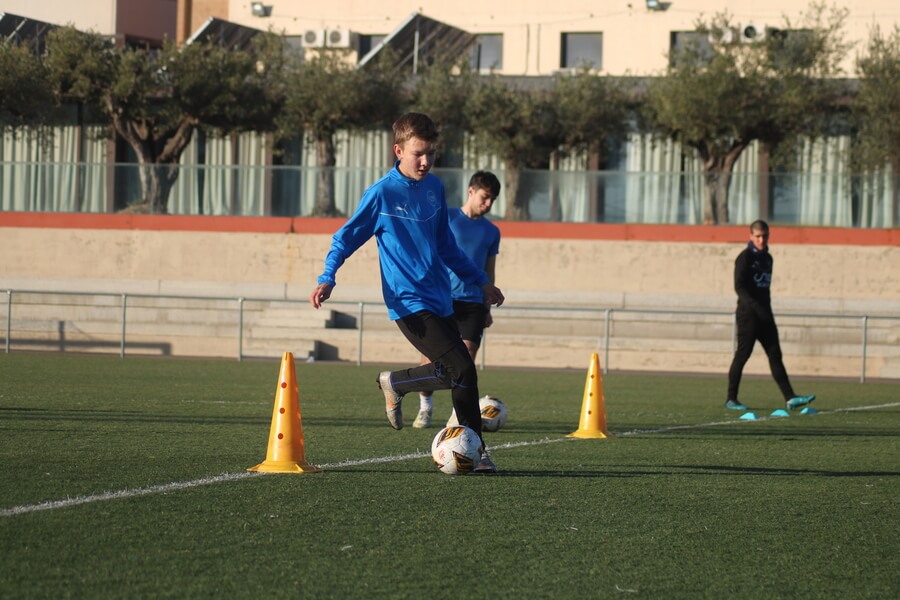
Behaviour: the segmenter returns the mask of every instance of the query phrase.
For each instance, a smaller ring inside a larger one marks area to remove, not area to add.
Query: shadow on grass
[[[799,469],[777,468],[724,466],[716,465],[672,465],[668,468],[677,469],[679,474],[718,475],[738,474],[743,475],[805,476],[810,475],[829,477],[895,477],[900,476],[900,472],[880,471],[833,471],[817,469]],[[686,473],[680,470],[688,470]]]
[[[711,437],[754,438],[769,438],[792,439],[830,437],[828,438],[851,437],[899,437],[900,433],[886,429],[856,428],[841,428],[837,423],[834,427],[823,429],[774,428],[768,427],[758,429],[750,427],[737,429],[730,427],[690,428],[670,430],[665,427],[660,427],[658,431],[651,428],[616,432],[611,432],[614,438],[617,433],[622,437],[634,438],[652,434],[655,439],[667,440],[678,439],[682,440],[699,439],[707,439]]]
[[[21,422],[80,422],[92,424],[102,423],[170,423],[200,425],[209,424],[255,425],[270,423],[270,417],[266,416],[254,417],[232,417],[226,416],[204,417],[188,417],[176,415],[166,415],[149,413],[137,411],[105,410],[90,409],[82,410],[59,410],[32,408],[13,408],[8,407],[0,409],[4,414],[4,420],[10,423]]]
[[[19,407],[0,407],[0,414],[5,422],[50,422],[54,421],[95,424],[100,422],[113,423],[169,423],[202,425],[207,424],[247,425],[257,426],[264,425],[268,428],[271,423],[271,409],[267,408],[255,416],[190,416],[152,413],[132,410],[106,410],[98,409],[60,410],[49,408]],[[349,427],[361,427],[373,429],[386,429],[388,425],[385,418],[359,417],[342,417],[302,417],[304,427],[314,426],[319,427],[338,427],[342,429]],[[434,429],[435,434],[440,429]]]
[[[640,471],[630,472],[584,471],[575,471],[571,472],[538,470],[533,471],[515,470],[501,470],[497,473],[489,474],[480,474],[472,473],[464,475],[448,475],[430,469],[419,474],[430,477],[435,476],[450,478],[463,477],[470,479],[489,478],[532,477],[536,478],[540,477],[565,478],[627,478],[645,475],[651,475],[674,474],[672,473],[653,473]],[[367,469],[356,467],[352,468],[334,468],[329,470],[344,473],[371,474],[375,472],[401,474],[408,475],[417,473],[412,470],[390,469]]]
[[[494,474],[440,475],[448,477],[485,478],[499,478],[518,477],[541,478],[632,478],[648,476],[681,476],[688,475],[715,476],[729,475],[794,477],[807,476],[830,477],[899,477],[900,472],[880,471],[831,471],[815,469],[797,469],[708,465],[668,465],[662,468],[650,467],[643,469],[637,465],[612,465],[609,470],[580,470],[576,471],[554,470],[501,470]],[[358,467],[348,468],[336,467],[328,470],[344,473],[373,474],[374,472],[412,475],[415,471],[400,469],[362,468]],[[436,473],[423,470],[422,475],[432,476]]]

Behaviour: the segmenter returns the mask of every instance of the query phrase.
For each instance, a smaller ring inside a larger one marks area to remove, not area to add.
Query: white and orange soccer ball
[[[505,404],[498,398],[485,395],[479,399],[479,405],[481,414],[483,431],[494,432],[498,431],[506,422],[508,415],[508,410]]]
[[[506,422],[508,415],[508,410],[505,404],[498,398],[485,395],[479,399],[479,408],[482,419],[482,430],[490,432],[498,431]],[[447,422],[447,427],[459,424],[455,411],[453,410]]]
[[[460,425],[444,427],[438,432],[433,441],[431,450],[433,459],[439,470],[447,474],[464,474],[472,472],[480,460],[482,447],[481,439],[475,431],[468,427]]]

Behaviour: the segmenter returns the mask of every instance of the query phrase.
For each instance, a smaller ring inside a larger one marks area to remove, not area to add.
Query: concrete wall
[[[0,287],[64,287],[166,293],[239,293],[257,297],[306,298],[318,275],[333,232],[343,223],[338,219],[169,217],[105,215],[46,215],[0,213]],[[550,304],[585,306],[733,307],[733,260],[747,241],[746,227],[579,225],[499,222],[503,237],[498,263],[498,284],[506,291],[510,304]],[[773,295],[776,306],[835,312],[871,311],[900,315],[900,230],[853,230],[773,227],[770,243],[775,262]],[[380,299],[377,253],[373,239],[348,261],[339,272],[335,299]]]
[[[567,320],[568,315],[517,310],[530,306],[723,311],[724,315],[673,321],[639,314],[616,320],[610,366],[617,370],[671,370],[725,372],[731,355],[730,316],[736,300],[732,287],[733,260],[749,235],[744,227],[574,225],[499,222],[503,236],[498,264],[498,282],[508,299],[487,339],[489,364],[579,368],[590,352],[602,351],[603,316],[596,312],[581,322]],[[283,329],[281,340],[314,340],[345,360],[353,360],[360,350],[355,330],[313,329],[303,325],[305,300],[314,286],[332,235],[342,221],[334,219],[273,219],[116,215],[84,215],[0,213],[0,289],[215,296],[295,300],[280,307],[256,304],[245,335]],[[856,319],[809,320],[789,313],[890,316],[896,319],[871,321],[868,377],[900,377],[900,230],[850,230],[773,227],[771,242],[776,263],[772,292],[791,374],[859,376],[860,324]],[[336,302],[381,301],[376,246],[371,241],[343,265],[329,308],[354,316],[355,308]],[[204,347],[212,356],[235,356],[233,318],[223,313],[224,322],[206,339],[201,331],[172,343],[171,336],[146,337],[145,343],[184,345],[171,354],[195,354]],[[414,353],[388,322],[378,316],[366,319],[365,361],[389,356],[398,361],[415,361]],[[167,312],[156,329],[165,334],[164,323],[186,334],[187,323],[203,321],[204,307],[194,316]],[[87,322],[86,314],[70,307],[58,308],[58,321]],[[758,351],[748,365],[747,373],[768,373],[764,353]],[[108,347],[116,337],[118,311],[107,308]],[[150,335],[155,312],[142,316]],[[259,344],[260,352],[278,352]]]

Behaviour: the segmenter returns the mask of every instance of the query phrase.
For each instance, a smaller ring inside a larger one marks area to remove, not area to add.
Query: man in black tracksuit
[[[783,363],[778,333],[771,307],[770,287],[772,276],[773,260],[768,250],[769,227],[765,221],[758,220],[750,225],[750,240],[746,249],[739,254],[735,262],[735,290],[738,296],[736,313],[737,335],[737,348],[728,375],[728,393],[725,407],[734,410],[747,410],[738,400],[738,391],[744,366],[752,352],[756,341],[759,340],[768,356],[771,372],[783,395],[787,408],[795,409],[808,404],[814,400],[815,396],[796,396]]]

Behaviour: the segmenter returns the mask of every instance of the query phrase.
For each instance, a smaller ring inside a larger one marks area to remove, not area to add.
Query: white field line
[[[34,512],[64,508],[109,500],[130,498],[154,494],[165,493],[207,485],[265,475],[260,472],[223,473],[224,474],[192,480],[138,488],[133,488],[96,494],[0,509],[0,517],[9,517]],[[414,453],[370,458],[347,460],[334,463],[315,465],[324,470],[396,462],[427,457],[431,453],[418,451]],[[746,422],[733,420],[695,424],[681,425],[644,430],[635,430],[610,433],[614,436],[641,435],[699,428],[711,427]],[[575,441],[579,438],[562,437],[505,443],[491,446],[491,450],[531,446],[571,441]],[[900,406],[900,401],[877,405],[842,408],[818,412],[817,414],[828,414],[869,410]],[[785,417],[761,417],[752,422],[775,420]]]

